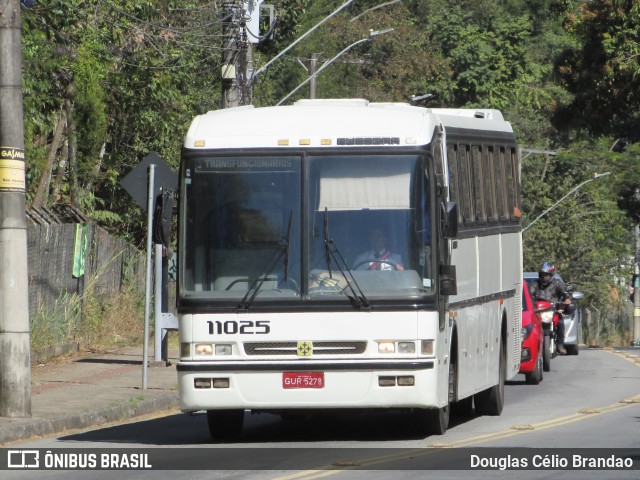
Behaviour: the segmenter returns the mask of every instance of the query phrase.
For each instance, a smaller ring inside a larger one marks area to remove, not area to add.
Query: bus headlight
[[[232,346],[228,344],[216,344],[215,347],[215,355],[231,355],[232,353]]]
[[[416,348],[415,347],[415,343],[413,342],[398,342],[398,353],[411,354],[415,353]]]
[[[410,354],[415,353],[416,349],[415,342],[401,341],[396,342],[394,341],[379,341],[378,344],[378,353],[385,354],[399,353],[402,354]]]
[[[200,343],[194,345],[194,356],[211,356],[215,353],[216,356],[227,356],[232,354],[232,344],[198,344]]]
[[[213,345],[211,344],[195,344],[194,347],[194,355],[197,356],[211,356],[213,353]]]
[[[395,353],[395,342],[388,341],[384,341],[382,342],[378,342],[378,353],[385,354]]]

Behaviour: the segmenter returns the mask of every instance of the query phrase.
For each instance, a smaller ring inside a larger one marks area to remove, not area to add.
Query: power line
[[[217,20],[187,28],[176,28],[158,24],[145,20],[117,7],[106,0],[99,0],[102,4],[119,13],[138,22],[152,27],[169,31],[176,33],[181,33],[199,30],[210,27],[214,25],[220,24],[226,19]],[[154,11],[158,12],[160,11],[156,10]]]

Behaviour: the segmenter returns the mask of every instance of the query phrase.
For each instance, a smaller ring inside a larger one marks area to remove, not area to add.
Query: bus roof
[[[191,149],[301,147],[423,145],[430,142],[436,126],[441,125],[445,128],[461,128],[483,131],[512,132],[512,128],[499,111],[491,109],[437,109],[418,107],[403,103],[376,103],[361,99],[321,99],[317,100],[301,100],[290,106],[262,107],[244,106],[207,112],[194,118],[185,139],[184,148]]]

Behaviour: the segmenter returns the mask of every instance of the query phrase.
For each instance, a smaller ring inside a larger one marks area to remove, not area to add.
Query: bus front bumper
[[[183,411],[193,411],[219,409],[254,409],[258,410],[356,408],[431,408],[439,406],[437,370],[433,359],[405,359],[394,361],[322,362],[294,362],[270,363],[248,362],[237,363],[180,362],[177,366],[180,395],[180,406]]]

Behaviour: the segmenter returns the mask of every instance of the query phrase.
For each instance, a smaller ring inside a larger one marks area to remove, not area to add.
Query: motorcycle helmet
[[[542,284],[546,286],[550,284],[556,272],[556,267],[549,262],[543,262],[540,267],[539,272],[539,278]]]

